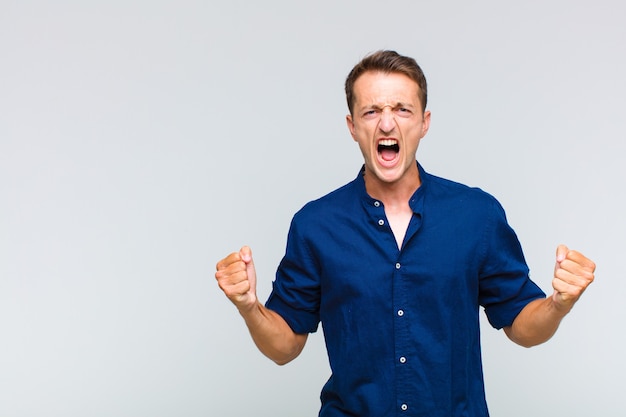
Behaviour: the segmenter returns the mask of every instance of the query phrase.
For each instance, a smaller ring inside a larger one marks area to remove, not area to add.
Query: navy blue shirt
[[[400,251],[387,220],[382,202],[373,199],[366,192],[362,169],[355,180],[323,197],[307,204],[294,216],[289,232],[285,256],[279,265],[267,307],[279,313],[297,334],[315,332],[322,322],[332,375],[322,390],[320,416],[409,416],[488,417],[484,391],[479,334],[479,306],[483,306],[492,326],[499,328],[510,325],[527,302],[546,296],[529,278],[528,269],[517,237],[507,222],[504,211],[495,198],[480,190],[430,175],[418,164],[422,184],[410,199],[413,214]]]

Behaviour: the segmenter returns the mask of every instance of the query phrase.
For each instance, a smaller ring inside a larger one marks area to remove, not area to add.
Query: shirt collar
[[[430,181],[430,176],[416,160],[421,184],[411,197],[409,201],[409,205],[415,214],[422,215],[424,198],[427,191],[428,185]],[[366,206],[372,206],[378,201],[370,196],[366,191],[364,178],[365,168],[363,164],[355,181],[358,188],[359,195]]]

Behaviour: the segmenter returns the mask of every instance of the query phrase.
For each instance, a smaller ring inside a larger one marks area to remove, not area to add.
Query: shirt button
[[[405,362],[406,364],[406,358],[404,357],[400,357],[399,359],[400,363],[404,364]]]
[[[383,226],[385,222],[383,221],[385,220],[380,219],[378,222],[379,225],[382,226]]]
[[[401,410],[404,411],[406,411],[408,409],[408,405],[406,404],[402,404],[401,406]]]
[[[380,202],[379,201],[375,201],[374,204],[375,207],[379,207],[380,206]]]
[[[395,265],[396,269],[400,269],[401,268],[401,264],[400,263],[396,263]]]
[[[404,311],[402,310],[398,310],[397,315],[398,313],[398,316],[402,317],[404,315]]]

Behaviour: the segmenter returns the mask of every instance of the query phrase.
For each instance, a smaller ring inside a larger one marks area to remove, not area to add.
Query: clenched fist
[[[560,245],[557,249],[554,277],[552,283],[554,290],[552,298],[555,305],[564,311],[569,311],[585,290],[594,280],[595,263],[579,252],[573,250],[569,250],[566,245]]]
[[[251,249],[245,245],[239,252],[232,253],[217,263],[215,276],[219,286],[226,295],[237,307],[240,311],[244,311],[254,307],[257,303],[256,288],[256,273],[252,257]]]

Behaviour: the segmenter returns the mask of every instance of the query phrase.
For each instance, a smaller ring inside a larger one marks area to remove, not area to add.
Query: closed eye
[[[369,109],[371,110],[368,110],[363,113],[363,118],[368,119],[374,119],[379,116],[378,115],[379,112],[378,111],[374,109]]]
[[[412,115],[412,111],[409,109],[404,107],[400,107],[396,109],[395,110],[396,114],[400,115],[402,117],[409,117]]]

